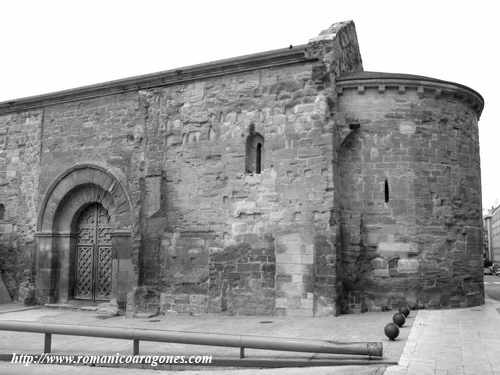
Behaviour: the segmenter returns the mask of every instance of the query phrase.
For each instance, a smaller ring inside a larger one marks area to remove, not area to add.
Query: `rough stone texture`
[[[32,271],[35,249],[34,235],[36,231],[37,207],[38,196],[37,191],[38,181],[40,177],[40,156],[42,111],[27,111],[22,113],[17,113],[0,116],[0,202],[3,206],[2,215],[0,219],[0,271],[9,293],[13,299],[17,299],[19,283],[24,280],[32,280]]]
[[[145,160],[147,173],[158,175],[163,169],[165,180],[156,219],[143,219],[143,241],[144,283],[163,292],[167,309],[179,311],[226,311],[236,314],[272,313],[313,315],[315,297],[324,314],[335,313],[335,288],[327,290],[335,281],[335,229],[330,227],[330,211],[333,199],[332,141],[333,123],[330,118],[328,97],[333,94],[335,75],[342,71],[356,71],[362,69],[353,24],[337,25],[343,41],[336,39],[313,42],[308,46],[307,55],[321,60],[312,64],[262,70],[183,85],[139,92],[147,112],[144,136],[147,141]],[[262,174],[245,174],[245,144],[251,128],[264,137]],[[316,281],[313,263],[315,236],[325,237],[321,250],[331,263],[329,277],[321,273]],[[272,237],[276,244],[255,249],[255,243],[265,242]],[[239,249],[251,249],[249,254],[236,255]],[[280,240],[290,236],[298,238],[284,243]],[[315,295],[314,282],[322,286]],[[269,251],[278,247],[276,256]],[[210,300],[204,301],[203,295],[208,295]]]
[[[216,251],[211,254],[209,265],[210,278],[209,283],[209,294],[210,298],[209,311],[226,311],[232,314],[245,314],[258,315],[273,314],[275,297],[275,261],[274,240],[271,236],[262,240],[255,235],[247,235],[245,241],[238,244],[229,246],[220,251]]]
[[[145,313],[156,312],[160,310],[160,301],[158,293],[145,286],[141,286],[139,287],[135,287],[132,291],[128,293],[127,297],[126,314],[127,317],[134,317],[140,314]]]
[[[468,91],[449,83],[447,90],[457,90],[457,96],[424,96],[422,91],[406,92],[404,86],[388,89],[340,89],[342,75],[363,71],[353,22],[337,23],[303,46],[187,68],[51,96],[33,102],[28,99],[0,104],[0,209],[0,272],[13,298],[26,296],[26,285],[35,282],[38,302],[66,302],[74,297],[76,218],[87,205],[98,201],[110,215],[112,258],[112,298],[130,315],[160,311],[165,312],[292,315],[307,316],[387,308],[403,300],[419,306],[449,306],[480,303],[482,298],[476,252],[481,240],[476,216],[481,212],[477,125],[479,110],[466,100]],[[257,143],[261,143],[261,174],[248,152],[257,155]],[[390,201],[384,204],[384,180],[388,181]]]
[[[1,277],[0,278],[0,304],[12,302],[11,301],[11,297]]]
[[[343,310],[371,310],[397,307],[403,301],[414,307],[466,306],[479,304],[483,302],[481,194],[477,120],[477,113],[459,97],[437,95],[434,90],[424,92],[408,84],[407,89],[370,87],[362,90],[357,87],[343,90],[338,104],[346,122],[360,124],[360,129],[352,132],[345,140],[340,150],[340,169],[342,185],[342,263]],[[389,199],[386,203],[385,184],[387,180]]]
[[[118,315],[119,313],[119,309],[117,301],[113,299],[109,302],[100,303],[97,307],[96,312],[98,317],[102,319],[110,318]]]
[[[37,304],[36,295],[36,287],[34,283],[27,281],[23,281],[20,285],[18,291],[18,302],[19,302],[25,305],[29,306]]]

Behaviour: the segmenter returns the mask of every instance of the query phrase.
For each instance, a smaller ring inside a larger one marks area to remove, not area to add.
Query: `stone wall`
[[[19,284],[23,281],[32,281],[32,270],[35,251],[34,235],[36,231],[37,205],[38,199],[37,190],[40,173],[39,165],[41,126],[43,120],[41,111],[30,111],[22,113],[0,116],[0,202],[3,206],[3,216],[0,220],[0,273],[12,298],[17,300]]]
[[[58,275],[64,271],[60,263],[69,259],[69,233],[51,233],[58,228],[51,223],[38,224],[38,230],[44,231],[38,251],[40,259],[24,261],[36,227],[36,218],[46,220],[65,208],[42,206],[59,177],[79,165],[96,166],[116,177],[130,199],[134,269],[140,286],[135,297],[139,305],[181,310],[206,311],[227,311],[234,314],[270,313],[312,315],[316,309],[320,314],[335,314],[336,220],[331,220],[334,198],[333,141],[336,132],[332,118],[335,77],[343,72],[363,70],[353,23],[339,23],[326,30],[306,46],[242,59],[160,75],[160,84],[152,84],[147,77],[124,90],[125,84],[112,89],[76,89],[73,94],[55,94],[53,102],[42,101],[37,112],[22,112],[22,106],[35,106],[22,101],[2,106],[2,113],[21,112],[0,117],[4,142],[4,196],[7,215],[2,228],[15,233],[8,240],[24,250],[11,250],[12,258],[5,267],[15,281],[8,283],[13,294],[28,263],[45,271],[37,277],[46,287],[59,289],[39,296],[44,300],[71,298],[70,288],[55,286],[69,277]],[[261,174],[245,171],[246,141],[255,132],[263,138]],[[54,194],[67,194],[52,200],[61,205],[77,193],[63,189],[79,181],[87,172],[81,171],[78,177],[68,176]],[[99,177],[102,186],[81,194],[88,198],[106,186],[105,177]],[[88,171],[88,185],[95,184],[93,171]],[[103,198],[112,204],[114,198],[103,190]],[[316,252],[319,260],[317,269],[314,262]],[[192,79],[197,74],[206,78]],[[50,208],[48,217],[43,211]]]
[[[111,214],[114,278],[114,296],[130,313],[155,310],[197,313],[262,314],[309,316],[388,308],[405,300],[413,305],[434,307],[477,304],[483,300],[477,248],[480,244],[480,183],[477,128],[479,109],[463,99],[472,91],[454,84],[436,84],[459,94],[441,96],[435,91],[418,87],[408,91],[403,83],[386,89],[383,84],[365,90],[362,84],[347,88],[344,77],[363,70],[353,22],[336,23],[305,45],[155,74],[0,104],[0,203],[5,205],[5,217],[0,219],[0,244],[4,249],[0,270],[13,298],[22,280],[38,282],[39,302],[71,300],[72,221],[80,208],[92,201],[100,202]],[[35,258],[34,236],[38,230]]]
[[[226,312],[239,315],[271,315],[275,313],[275,258],[274,239],[270,237],[260,241],[255,235],[248,235],[248,239],[240,244],[227,247],[221,251],[211,254],[209,268],[210,273],[209,286],[209,292],[210,300],[209,311],[216,312]]]
[[[335,314],[336,226],[332,228],[330,219],[333,202],[333,137],[335,132],[331,118],[335,76],[340,72],[362,70],[354,27],[347,23],[331,28],[309,44],[305,53],[313,62],[260,70],[140,92],[147,109],[145,137],[149,139],[146,154],[146,175],[157,175],[159,170],[164,171],[163,200],[159,211],[150,217],[144,217],[144,283],[165,293],[164,299],[172,309],[177,309],[174,302],[178,292],[181,310],[192,308],[197,312],[201,307],[187,307],[188,296],[204,296],[208,292],[208,300],[196,297],[194,301],[206,303],[207,311],[226,311],[237,314],[271,313],[295,315],[312,315],[315,311],[320,314]],[[253,131],[264,139],[261,173],[246,173],[246,144]],[[322,252],[318,258],[325,260],[317,271],[314,267],[314,251]],[[196,237],[207,232],[209,240]],[[167,276],[158,279],[159,271]],[[248,249],[249,254],[242,254],[242,249]],[[178,282],[187,278],[186,284]]]
[[[467,306],[480,304],[483,300],[481,267],[482,251],[481,191],[477,123],[477,112],[467,100],[448,87],[446,95],[441,93],[443,83],[434,82],[416,83],[411,80],[395,82],[385,75],[376,82],[366,81],[350,85],[342,90],[339,105],[345,123],[355,125],[356,129],[349,134],[341,146],[339,164],[342,186],[342,263],[343,311],[386,309],[396,307],[403,302],[420,307]]]

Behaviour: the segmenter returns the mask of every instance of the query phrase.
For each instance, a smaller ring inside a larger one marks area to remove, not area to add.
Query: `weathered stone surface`
[[[28,281],[25,281],[20,284],[18,292],[18,301],[23,304],[27,306],[35,305],[37,303],[36,296],[36,286],[32,283]]]
[[[436,83],[428,83],[425,89],[411,86],[416,84],[409,79],[405,91],[391,85],[391,76],[380,75],[378,81],[360,89],[360,80],[352,85],[345,81],[339,100],[339,107],[346,122],[357,123],[361,126],[346,138],[339,151],[341,182],[343,233],[342,261],[343,311],[348,311],[355,305],[367,310],[395,307],[401,301],[424,307],[465,306],[480,304],[483,300],[481,261],[481,197],[477,123],[478,113],[452,92],[438,96]]]
[[[134,318],[145,319],[147,319],[155,316],[158,315],[158,312],[139,312],[134,315]]]
[[[120,310],[119,309],[117,301],[113,299],[109,302],[102,303],[97,306],[97,310],[96,311],[98,318],[105,319],[113,317],[118,315]]]
[[[10,303],[12,299],[4,283],[2,278],[0,276],[0,303]]]
[[[480,303],[483,299],[480,269],[480,183],[477,126],[480,100],[471,91],[455,84],[428,83],[421,77],[417,86],[381,82],[373,87],[355,82],[350,86],[344,78],[363,71],[353,22],[345,22],[333,25],[304,46],[215,63],[70,92],[67,96],[50,96],[43,101],[0,103],[0,272],[12,298],[31,299],[28,284],[35,281],[37,301],[64,303],[74,297],[78,266],[76,244],[91,238],[74,224],[87,205],[99,202],[109,214],[109,231],[101,235],[113,254],[106,265],[111,282],[111,296],[130,316],[160,312],[299,315],[306,316],[386,309],[405,301],[414,306],[460,306]]]
[[[160,312],[159,300],[159,296],[157,291],[145,286],[135,287],[132,291],[127,294],[126,316],[130,318],[134,317],[138,314],[145,313],[147,314],[152,313],[156,314]]]

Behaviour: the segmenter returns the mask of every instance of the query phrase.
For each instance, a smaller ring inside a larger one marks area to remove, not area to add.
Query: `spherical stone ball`
[[[392,323],[389,323],[385,326],[384,331],[385,335],[391,340],[394,340],[399,334],[399,328],[396,324]]]
[[[399,326],[400,327],[402,327],[404,325],[405,321],[406,320],[404,315],[401,313],[397,313],[393,315],[393,322]]]
[[[410,313],[410,309],[406,306],[402,306],[404,307],[400,307],[398,311],[400,312],[398,313],[402,313],[405,317],[408,317]]]

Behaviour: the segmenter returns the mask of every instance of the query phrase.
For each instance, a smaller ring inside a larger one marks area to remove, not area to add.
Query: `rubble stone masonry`
[[[351,306],[369,310],[393,306],[402,300],[419,307],[469,306],[483,303],[482,270],[482,220],[478,130],[477,126],[478,112],[473,103],[481,104],[479,96],[474,103],[474,93],[468,93],[464,87],[424,77],[364,72],[345,76],[338,80],[339,108],[344,121],[361,126],[346,139],[341,147],[339,166],[342,184],[342,201],[343,229],[342,261],[345,307]]]
[[[405,301],[419,307],[469,306],[483,303],[481,252],[481,198],[477,122],[483,105],[481,96],[464,86],[422,77],[363,72],[354,24],[347,22],[335,24],[304,45],[19,100],[0,104],[0,200],[5,212],[0,217],[2,257],[0,272],[12,298],[25,298],[25,288],[35,288],[38,303],[72,300],[79,266],[75,253],[78,214],[91,203],[100,203],[110,215],[112,258],[109,268],[113,297],[129,313],[144,311],[313,316],[389,308]]]

